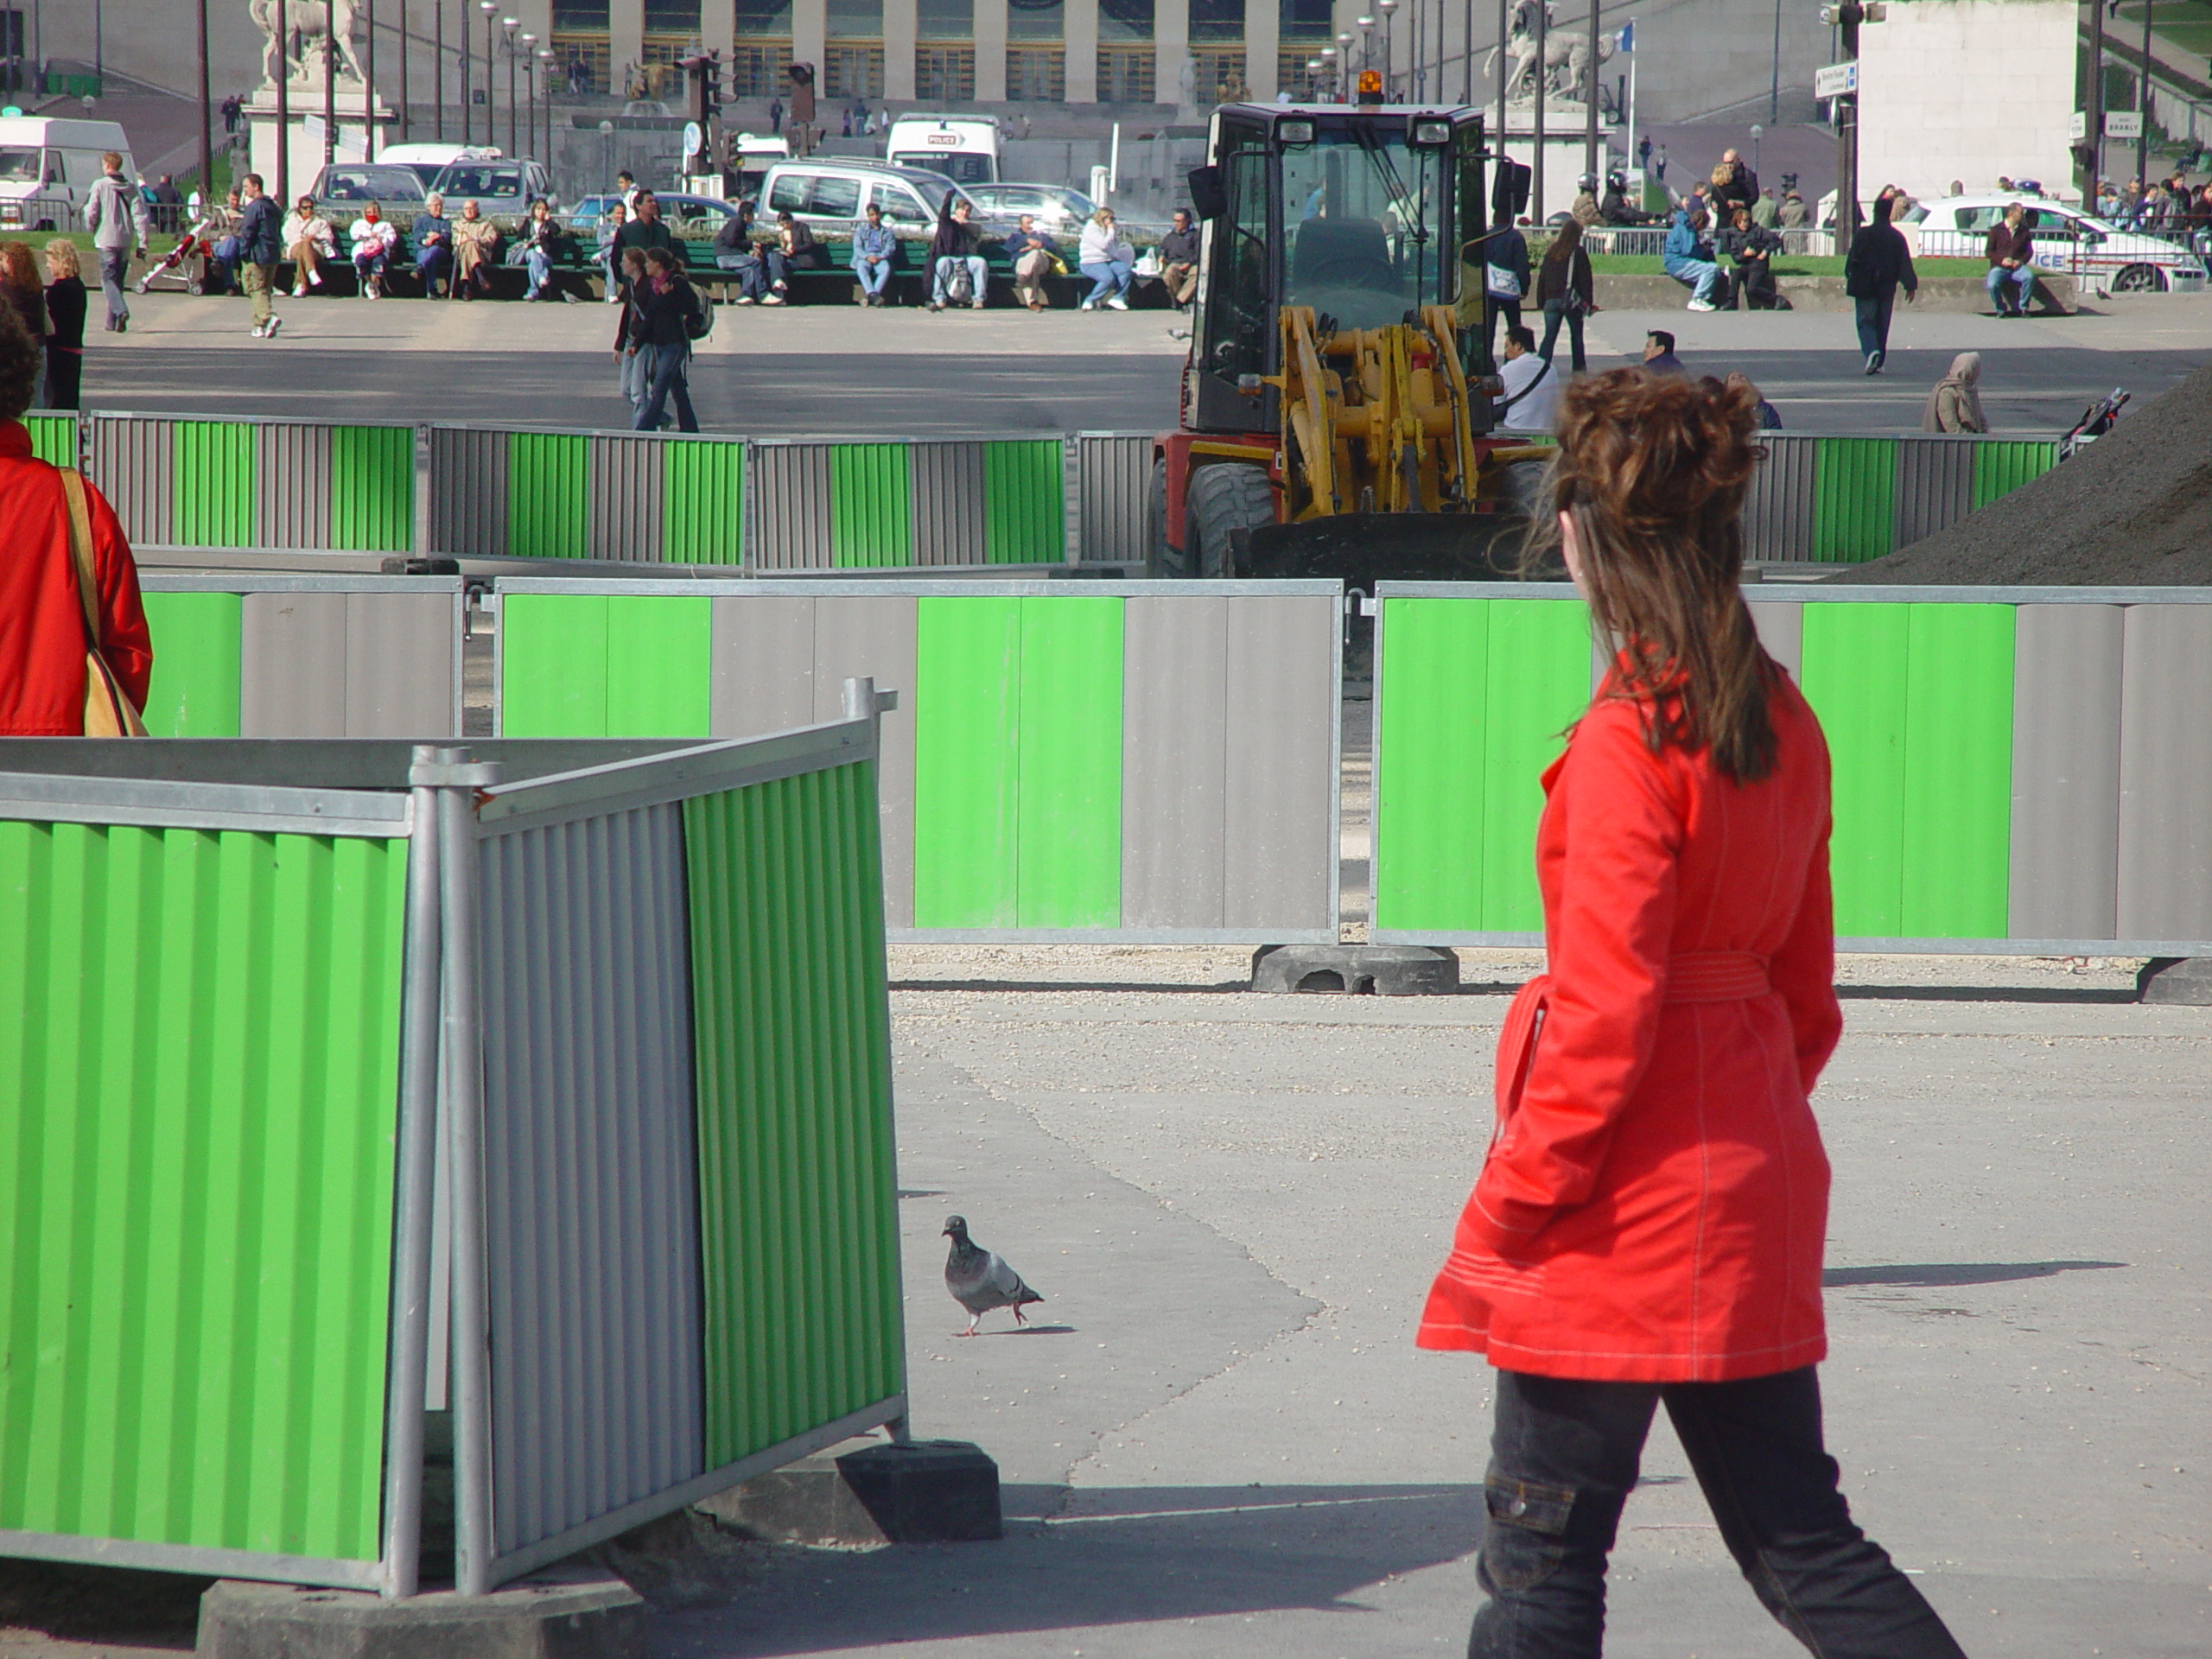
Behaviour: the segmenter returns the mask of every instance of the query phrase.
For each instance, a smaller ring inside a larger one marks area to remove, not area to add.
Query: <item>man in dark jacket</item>
[[[279,213],[276,203],[264,194],[261,175],[249,173],[242,181],[242,194],[245,204],[238,235],[240,245],[239,276],[243,288],[252,302],[254,321],[252,334],[255,339],[274,338],[282,322],[273,311],[274,281],[281,251]]]
[[[1760,192],[1757,176],[1742,160],[1738,151],[1730,147],[1725,150],[1720,163],[1726,175],[1713,188],[1719,223],[1726,224],[1731,220],[1734,208],[1738,206],[1749,210],[1759,200]]]
[[[938,223],[931,246],[932,290],[929,309],[941,312],[950,302],[956,272],[963,264],[971,279],[973,308],[984,308],[988,266],[981,253],[982,238],[980,230],[970,223],[970,205],[964,197],[957,198],[950,192],[940,207]]]
[[[618,266],[622,254],[632,247],[647,253],[657,247],[675,255],[679,269],[683,264],[682,252],[674,233],[660,216],[657,198],[650,189],[639,189],[634,194],[630,217],[617,233],[613,246],[613,260]]]
[[[1187,305],[1195,290],[1199,257],[1199,235],[1187,210],[1177,209],[1173,215],[1173,228],[1161,238],[1158,251],[1163,282],[1178,308]]]
[[[1780,235],[1755,224],[1749,210],[1739,204],[1733,209],[1733,223],[1716,234],[1717,251],[1732,261],[1737,290],[1747,309],[1785,308],[1777,294],[1770,264],[1771,256],[1783,249]]]
[[[693,328],[702,310],[699,296],[685,279],[677,254],[658,247],[646,252],[646,275],[632,294],[631,335],[627,351],[646,359],[648,392],[632,425],[637,431],[658,430],[667,403],[673,397],[679,431],[696,432],[700,429],[688,391],[688,372]]]
[[[1497,318],[1503,315],[1509,328],[1521,326],[1521,307],[1531,284],[1531,267],[1526,240],[1507,213],[1499,213],[1489,232],[1467,245],[1462,257],[1483,274],[1484,299],[1484,336],[1485,353],[1494,353]]]
[[[1991,228],[1985,247],[1988,269],[1985,285],[1999,317],[2024,317],[2032,296],[2036,277],[2032,264],[2032,234],[2026,225],[2023,205],[2016,201],[2007,204],[1999,222]]]
[[[1866,358],[1865,374],[1881,373],[1897,289],[1902,283],[1910,302],[1916,295],[1917,281],[1910,254],[1901,233],[1889,222],[1895,199],[1885,194],[1873,202],[1871,223],[1853,237],[1845,264],[1846,292],[1853,301],[1859,346]]]

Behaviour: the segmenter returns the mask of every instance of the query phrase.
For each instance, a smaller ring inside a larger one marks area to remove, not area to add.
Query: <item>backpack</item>
[[[712,335],[716,306],[713,298],[695,288],[691,290],[694,304],[684,318],[687,339],[695,342],[705,340]]]
[[[946,286],[947,298],[951,303],[963,305],[971,303],[976,297],[971,270],[963,257],[956,264],[954,270],[948,277]]]

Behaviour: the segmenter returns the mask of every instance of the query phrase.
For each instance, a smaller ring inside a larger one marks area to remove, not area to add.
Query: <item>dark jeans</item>
[[[82,351],[49,346],[46,354],[46,408],[56,410],[74,410],[79,408],[82,362]]]
[[[688,366],[691,351],[687,344],[650,346],[641,349],[641,356],[650,353],[652,359],[646,399],[633,422],[633,429],[652,432],[658,428],[665,405],[673,397],[678,430],[690,433],[700,431],[688,390]]]
[[[1889,286],[1875,297],[1858,297],[1853,300],[1859,343],[1862,356],[1885,355],[1896,291],[1894,286]]]
[[[1735,271],[1738,291],[1748,309],[1772,309],[1776,304],[1777,292],[1770,264],[1764,260],[1752,260],[1738,264]]]
[[[1605,1566],[1656,1405],[1662,1399],[1726,1544],[1764,1606],[1820,1659],[1964,1659],[1961,1650],[1914,1586],[1853,1523],[1837,1485],[1838,1466],[1824,1452],[1817,1378],[1810,1368],[1731,1383],[1661,1385],[1567,1380],[1500,1371],[1478,1581],[1491,1599],[1477,1614],[1467,1649],[1471,1659],[1599,1659],[1604,1629]]]
[[[1486,295],[1484,300],[1484,337],[1494,361],[1500,361],[1501,342],[1498,336],[1497,320],[1502,315],[1508,328],[1521,326],[1521,301],[1507,300]]]
[[[1544,304],[1545,327],[1538,354],[1548,362],[1552,359],[1554,345],[1563,321],[1569,334],[1573,371],[1579,372],[1586,368],[1584,346],[1584,313],[1578,309],[1567,310],[1561,302],[1553,301]]]

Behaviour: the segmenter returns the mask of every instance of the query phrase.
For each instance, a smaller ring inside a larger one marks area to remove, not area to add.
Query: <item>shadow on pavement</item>
[[[2054,1004],[2135,1004],[2141,999],[2134,988],[2042,986],[1996,987],[1958,985],[1876,986],[1853,984],[1835,987],[1839,1000],[2034,1003]]]
[[[730,1605],[661,1618],[656,1649],[682,1653],[695,1641],[720,1656],[798,1655],[884,1644],[1198,1618],[1286,1609],[1365,1611],[1357,1592],[1391,1575],[1410,1573],[1469,1555],[1479,1541],[1484,1505],[1479,1485],[1173,1487],[1077,1491],[1042,1485],[1004,1488],[1008,1535],[998,1543],[899,1547],[861,1552],[779,1548]],[[1357,1636],[1346,1635],[1346,1651],[1360,1650]],[[1477,1596],[1471,1571],[1467,1586],[1470,1609]]]
[[[1894,1265],[1827,1269],[1822,1275],[1825,1287],[1876,1286],[1930,1287],[2008,1282],[2055,1275],[2066,1271],[2121,1268],[2130,1264],[2107,1261],[2051,1261],[2034,1262]]]

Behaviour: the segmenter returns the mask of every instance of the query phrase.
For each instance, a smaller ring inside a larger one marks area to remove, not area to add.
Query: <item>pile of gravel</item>
[[[1907,548],[1828,578],[1836,582],[2031,585],[2212,585],[2212,368],[2208,366],[2149,404],[2126,412],[2114,429],[2071,461],[1950,526]]]

